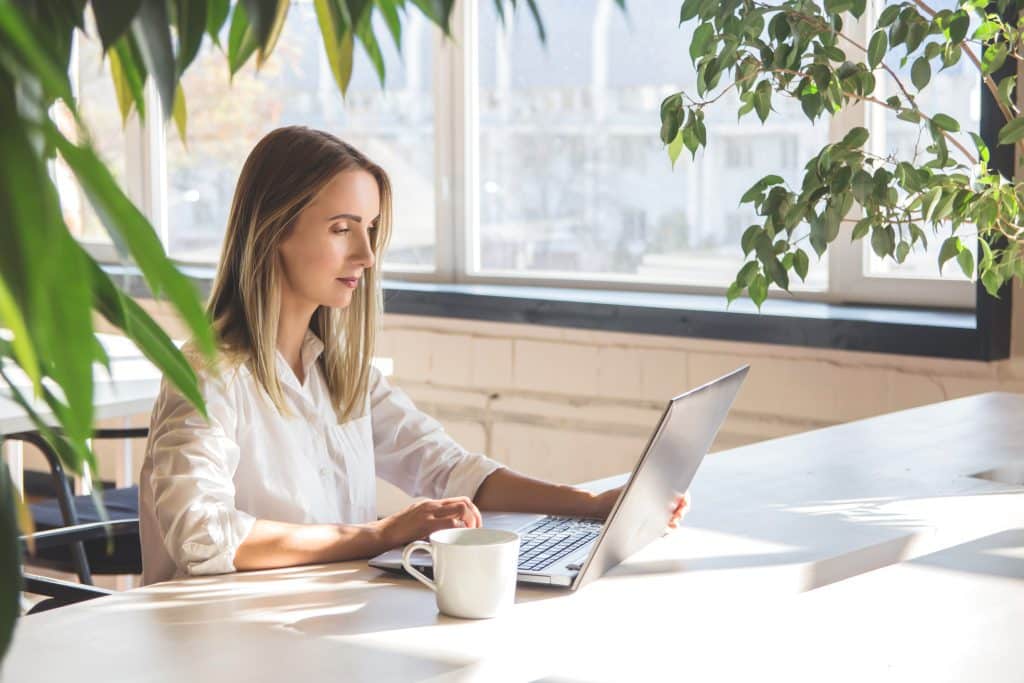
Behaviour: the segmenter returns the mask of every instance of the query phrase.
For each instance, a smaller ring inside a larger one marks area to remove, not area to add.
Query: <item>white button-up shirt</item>
[[[447,435],[438,421],[419,411],[405,393],[391,385],[375,367],[371,373],[366,409],[361,416],[340,425],[317,362],[324,344],[310,331],[301,346],[305,380],[302,385],[280,353],[276,356],[278,373],[292,416],[282,417],[246,366],[224,371],[218,380],[200,372],[200,387],[207,406],[208,422],[165,378],[151,416],[150,433],[140,479],[140,528],[145,584],[185,575],[233,572],[235,552],[259,518],[296,523],[365,523],[376,519],[376,475],[414,496],[440,497],[473,496],[484,479],[502,465],[482,455],[468,452]]]

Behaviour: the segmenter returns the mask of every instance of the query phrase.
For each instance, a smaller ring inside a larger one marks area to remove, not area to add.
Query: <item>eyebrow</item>
[[[326,221],[331,221],[336,220],[342,218],[350,219],[356,222],[362,222],[362,217],[358,215],[350,214],[346,213],[342,213],[329,217]]]

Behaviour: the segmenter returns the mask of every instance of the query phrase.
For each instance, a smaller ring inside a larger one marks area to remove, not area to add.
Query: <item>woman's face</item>
[[[373,266],[375,259],[371,246],[371,236],[375,234],[380,211],[378,184],[371,174],[361,169],[340,172],[298,216],[290,233],[279,245],[284,277],[282,301],[342,308],[349,306],[355,288],[361,284],[363,272]]]

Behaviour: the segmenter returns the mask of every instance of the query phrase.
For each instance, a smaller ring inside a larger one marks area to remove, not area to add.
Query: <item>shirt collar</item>
[[[300,356],[303,369],[303,374],[308,382],[311,368],[322,354],[325,347],[322,341],[312,331],[307,329],[300,350]],[[297,389],[301,389],[297,378],[281,352],[276,351],[279,376],[287,384]]]

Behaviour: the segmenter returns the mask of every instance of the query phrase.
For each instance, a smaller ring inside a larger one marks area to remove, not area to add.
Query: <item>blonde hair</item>
[[[281,414],[289,414],[276,370],[276,345],[282,276],[278,247],[300,213],[339,172],[361,169],[375,177],[379,190],[380,215],[371,244],[376,259],[373,268],[367,268],[346,309],[317,308],[308,327],[325,345],[318,362],[340,422],[360,416],[368,390],[372,354],[383,310],[380,280],[381,256],[390,237],[392,218],[392,189],[386,172],[349,144],[328,133],[303,126],[278,127],[261,139],[246,159],[235,190],[218,269],[207,308],[220,348],[229,364],[245,363]]]

